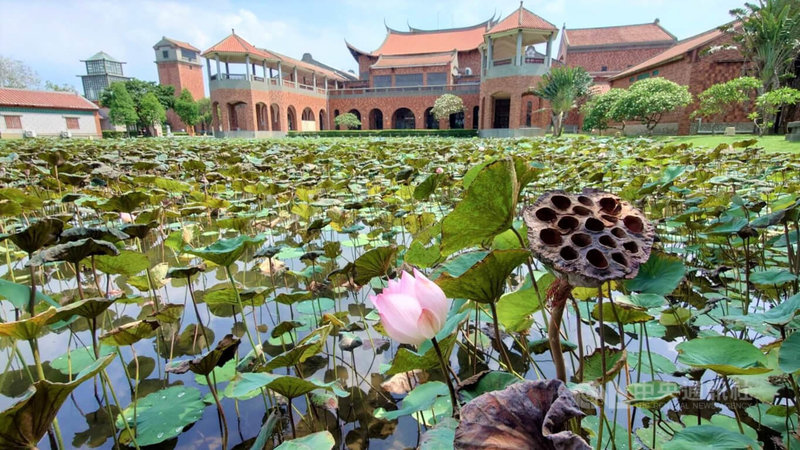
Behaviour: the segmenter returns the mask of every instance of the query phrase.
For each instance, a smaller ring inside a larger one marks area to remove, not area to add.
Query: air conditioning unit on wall
[[[33,130],[26,130],[23,132],[23,136],[26,138],[35,138],[37,135],[35,131]]]
[[[72,132],[70,131],[63,131],[60,133],[60,137],[63,138],[71,138],[72,136]]]

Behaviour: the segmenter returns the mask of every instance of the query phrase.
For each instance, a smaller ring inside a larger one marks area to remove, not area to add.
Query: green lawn
[[[730,144],[734,142],[755,138],[755,135],[741,135],[733,136],[711,135],[693,135],[689,136],[675,136],[655,137],[666,142],[685,143],[690,143],[696,146],[700,146],[713,148],[722,143]],[[771,152],[800,152],[800,142],[792,142],[785,140],[785,136],[766,136],[758,138],[760,146],[763,146],[766,151]]]

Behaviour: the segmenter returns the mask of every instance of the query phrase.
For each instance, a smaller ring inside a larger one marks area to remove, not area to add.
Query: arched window
[[[526,110],[526,117],[525,121],[526,127],[531,127],[532,125],[532,117],[533,105],[532,101],[528,101],[527,103]]]
[[[410,109],[406,108],[400,108],[394,112],[393,117],[393,124],[395,129],[412,129],[416,128],[414,113]]]
[[[478,129],[479,127],[479,105],[478,107],[477,105],[473,107],[472,124],[472,128],[474,129]]]

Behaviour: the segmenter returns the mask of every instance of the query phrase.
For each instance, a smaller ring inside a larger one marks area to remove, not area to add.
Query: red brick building
[[[185,42],[163,37],[160,41],[154,45],[156,60],[155,60],[158,70],[159,84],[173,86],[175,90],[175,96],[179,97],[183,89],[188,89],[196,101],[205,97],[205,91],[204,80],[200,58],[200,50]],[[167,113],[167,121],[174,132],[188,128],[171,108]]]
[[[650,77],[659,76],[689,87],[690,93],[696,98],[692,104],[664,116],[655,131],[661,134],[692,134],[709,130],[711,125],[703,125],[701,120],[691,120],[690,115],[698,106],[697,95],[712,85],[744,75],[745,61],[740,52],[733,46],[730,35],[715,28],[711,30],[680,41],[674,46],[610,78],[612,88],[626,88],[636,81]],[[732,112],[721,120],[728,126],[735,126],[739,131],[753,132],[753,124],[746,117],[748,111],[744,108]],[[640,125],[626,125],[626,132],[637,133],[642,131]]]
[[[215,131],[217,135],[249,137],[281,135],[290,130],[320,130],[332,128],[335,115],[351,111],[361,119],[363,129],[406,128],[480,128],[485,135],[518,135],[541,134],[549,123],[550,115],[544,103],[529,92],[552,65],[552,45],[558,30],[555,26],[520,5],[519,9],[501,20],[490,19],[474,26],[443,30],[423,30],[412,28],[407,31],[388,30],[383,42],[375,51],[367,52],[346,44],[359,66],[358,78],[306,58],[298,60],[253,45],[234,33],[205,51]],[[463,99],[465,111],[440,122],[433,119],[431,109],[436,99],[444,93],[453,93]]]

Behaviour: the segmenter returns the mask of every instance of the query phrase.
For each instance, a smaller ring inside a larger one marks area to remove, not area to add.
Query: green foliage
[[[147,82],[132,78],[124,82],[112,83],[112,88],[116,83],[121,83],[133,103],[135,111],[135,120],[131,123],[129,104],[123,94],[123,106],[119,108],[124,112],[120,118],[120,124],[135,125],[140,129],[144,129],[148,134],[152,133],[152,128],[154,124],[166,121],[165,111],[174,106],[174,86],[162,85],[152,82]],[[105,89],[100,96],[100,104],[111,108],[114,103],[115,92],[121,95],[121,90],[117,88],[120,92]]]
[[[346,129],[355,129],[361,127],[361,122],[355,114],[349,112],[347,113],[341,114],[335,117],[334,122],[337,126],[342,127]]]
[[[651,134],[660,121],[663,115],[678,108],[687,106],[693,100],[687,86],[681,85],[661,77],[638,80],[628,88],[625,95],[621,96],[611,109],[612,116],[620,118],[624,120],[639,121],[646,127],[648,134]]]
[[[463,111],[464,107],[463,100],[458,96],[451,94],[444,94],[437,98],[432,109],[432,113],[437,120],[441,120],[449,118],[451,114],[455,114]]]
[[[761,84],[759,80],[753,77],[739,77],[726,82],[713,85],[698,95],[699,105],[698,109],[692,113],[692,117],[717,118],[724,115],[732,110],[750,100]]]
[[[756,100],[756,104],[757,110],[751,113],[748,117],[752,119],[759,130],[759,134],[763,134],[764,130],[774,125],[774,118],[778,111],[784,106],[800,103],[800,90],[788,87],[783,87],[761,94]]]
[[[533,93],[549,102],[552,110],[554,127],[553,132],[554,136],[560,136],[562,131],[562,123],[564,114],[577,106],[578,100],[589,94],[589,89],[592,83],[592,78],[586,70],[580,67],[565,67],[554,67],[546,74],[542,78]]]
[[[735,43],[744,56],[754,67],[756,73],[762,84],[762,93],[784,86],[796,76],[794,65],[800,50],[800,4],[795,0],[762,0],[758,2],[745,3],[744,7],[732,10],[731,13],[740,25],[736,26],[732,24],[724,27],[732,36]]]
[[[138,120],[138,116],[134,102],[127,90],[124,82],[113,82],[108,90],[104,91],[101,97],[101,104],[109,109],[109,118],[113,124],[130,126],[136,124]]]
[[[212,105],[210,99],[205,97],[197,100],[197,105],[198,119],[196,124],[203,124],[205,129],[207,130],[211,129],[213,122],[213,118]]]
[[[183,123],[189,126],[193,126],[200,121],[200,116],[198,104],[193,98],[191,92],[187,89],[183,89],[179,97],[175,100],[173,109]]]
[[[584,115],[583,127],[584,131],[591,131],[595,129],[599,130],[601,133],[611,127],[611,124],[616,122],[621,123],[624,129],[623,117],[619,117],[614,114],[616,112],[613,107],[620,98],[625,95],[626,91],[618,88],[614,88],[602,94],[594,96],[583,106],[581,110]]]

